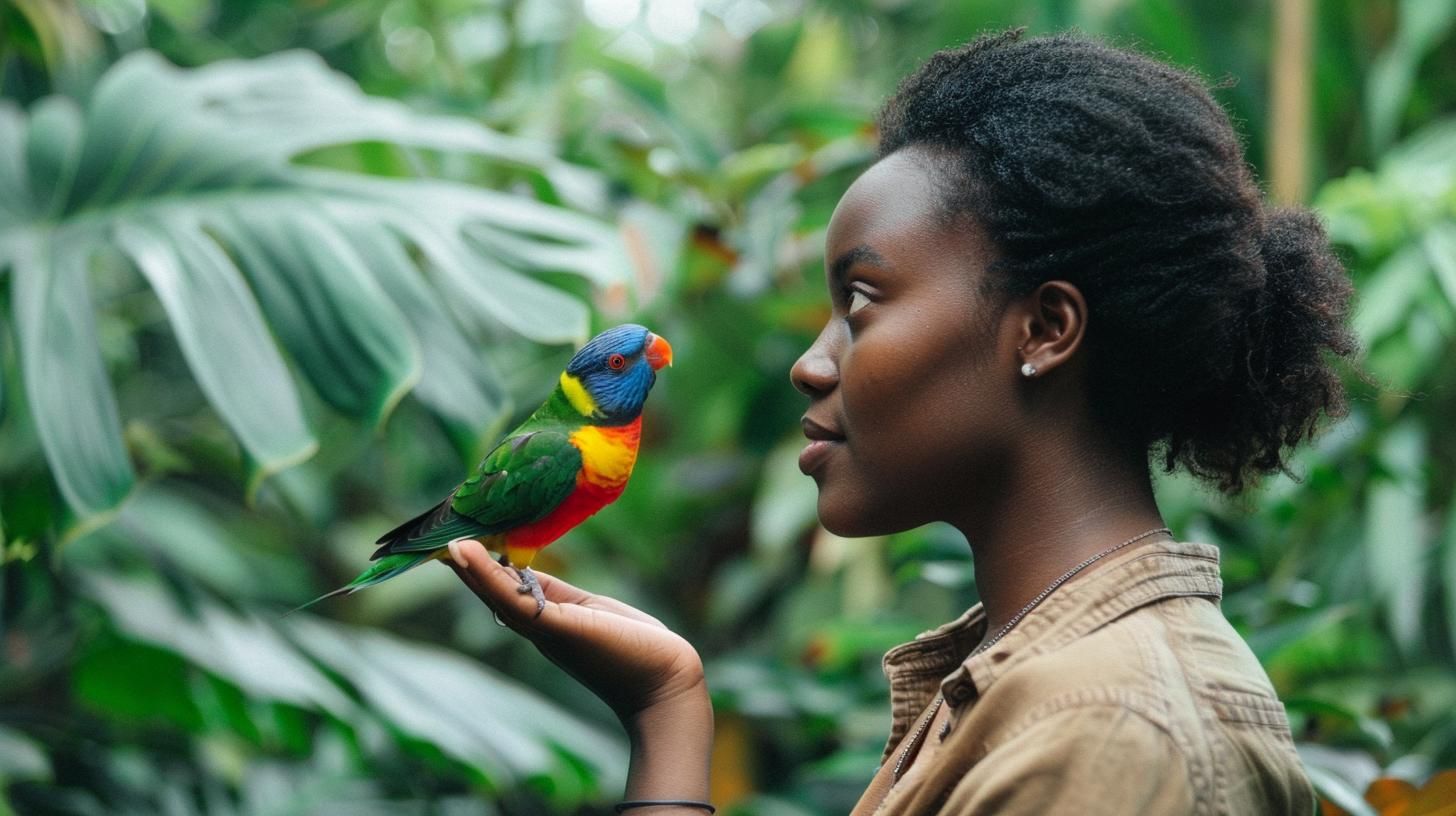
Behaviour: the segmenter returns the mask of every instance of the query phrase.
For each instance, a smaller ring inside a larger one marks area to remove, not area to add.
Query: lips
[[[799,468],[804,474],[809,475],[817,471],[839,446],[843,444],[845,438],[843,434],[832,427],[805,416],[801,421],[804,434],[810,441],[801,452],[799,458]]]
[[[818,441],[844,441],[844,435],[829,425],[817,421],[806,415],[800,419],[804,434],[808,439]]]

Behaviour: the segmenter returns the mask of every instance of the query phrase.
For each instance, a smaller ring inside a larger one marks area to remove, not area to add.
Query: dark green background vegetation
[[[1178,535],[1222,545],[1227,610],[1278,685],[1314,781],[1332,806],[1373,815],[1362,795],[1377,776],[1420,783],[1456,762],[1456,391],[1456,1],[1200,2],[1189,0],[801,0],[592,0],[0,0],[0,814],[604,813],[624,778],[624,741],[608,712],[507,631],[445,570],[430,566],[381,588],[283,619],[281,612],[355,575],[379,532],[442,496],[504,426],[542,398],[575,343],[603,326],[637,319],[672,340],[677,358],[650,401],[643,458],[624,498],[547,552],[545,569],[660,615],[704,653],[719,715],[714,797],[730,812],[772,815],[846,813],[874,769],[888,721],[879,654],[975,602],[969,551],[954,531],[935,526],[881,539],[842,541],[815,528],[812,485],[795,468],[801,405],[786,372],[823,323],[822,233],[839,194],[872,156],[872,114],[898,78],[933,50],[1008,25],[1098,32],[1201,72],[1233,115],[1272,197],[1317,206],[1358,284],[1364,374],[1349,371],[1352,412],[1296,458],[1295,472],[1232,504],[1178,476],[1160,479],[1160,503]]]

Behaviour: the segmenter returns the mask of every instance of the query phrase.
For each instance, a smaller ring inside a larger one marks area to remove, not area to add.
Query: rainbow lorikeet
[[[515,569],[522,582],[519,590],[536,598],[538,616],[545,606],[544,596],[530,566],[537,552],[620,496],[633,470],[639,447],[642,408],[659,370],[673,361],[669,343],[640,325],[625,324],[604,331],[581,348],[569,362],[553,392],[535,412],[499,442],[475,471],[439,504],[379,537],[373,564],[350,583],[309,603],[376,585],[428,561],[446,557],[449,542],[473,538],[502,553],[501,563]]]

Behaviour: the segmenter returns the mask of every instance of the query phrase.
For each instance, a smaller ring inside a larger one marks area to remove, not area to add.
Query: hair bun
[[[1231,327],[1226,356],[1213,350],[1194,377],[1203,383],[1203,390],[1193,389],[1166,431],[1164,454],[1166,468],[1181,464],[1196,475],[1217,483],[1224,491],[1236,493],[1266,473],[1284,470],[1287,449],[1314,435],[1321,416],[1340,416],[1346,411],[1343,385],[1328,356],[1353,356],[1358,346],[1347,325],[1352,286],[1315,213],[1303,208],[1270,207],[1260,214],[1259,254],[1263,267],[1263,286],[1232,296],[1225,314],[1242,322],[1242,327]],[[1212,394],[1222,397],[1209,405]]]
[[[1259,245],[1265,272],[1264,284],[1248,312],[1241,356],[1246,363],[1233,369],[1225,391],[1243,395],[1230,405],[1229,427],[1241,430],[1235,435],[1214,434],[1221,444],[1208,444],[1197,429],[1188,429],[1184,463],[1197,474],[1218,476],[1224,490],[1236,491],[1261,474],[1284,469],[1285,450],[1314,435],[1321,416],[1339,416],[1345,412],[1344,388],[1328,356],[1352,357],[1359,347],[1348,326],[1352,287],[1343,265],[1333,251],[1323,227],[1315,213],[1305,208],[1266,207]],[[1232,438],[1242,439],[1244,468],[1230,472],[1227,441]]]
[[[1263,307],[1254,313],[1262,318],[1263,337],[1253,336],[1269,355],[1270,373],[1285,376],[1298,374],[1288,368],[1313,362],[1307,358],[1325,350],[1341,355],[1352,354],[1356,349],[1355,341],[1346,328],[1352,289],[1344,267],[1331,248],[1323,226],[1313,212],[1304,208],[1270,207],[1264,213],[1260,250],[1266,274],[1261,300]]]

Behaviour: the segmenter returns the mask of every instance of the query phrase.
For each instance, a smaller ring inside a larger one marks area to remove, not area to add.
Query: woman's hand
[[[451,557],[457,572],[503,623],[531,641],[546,656],[609,705],[625,723],[644,710],[703,686],[703,667],[696,649],[653,617],[619,601],[590,593],[539,571],[535,572],[548,602],[538,617],[533,597],[517,592],[521,582],[514,571],[495,562],[481,544],[472,540],[452,544]]]
[[[694,647],[655,618],[617,600],[589,593],[551,576],[536,571],[547,604],[538,617],[535,599],[517,591],[521,581],[513,571],[495,562],[479,542],[469,540],[451,543],[449,564],[503,623],[531,641],[539,651],[613,708],[631,737],[632,755],[626,794],[627,799],[706,799],[713,724],[702,663]],[[644,816],[680,812],[675,808],[642,809]]]

